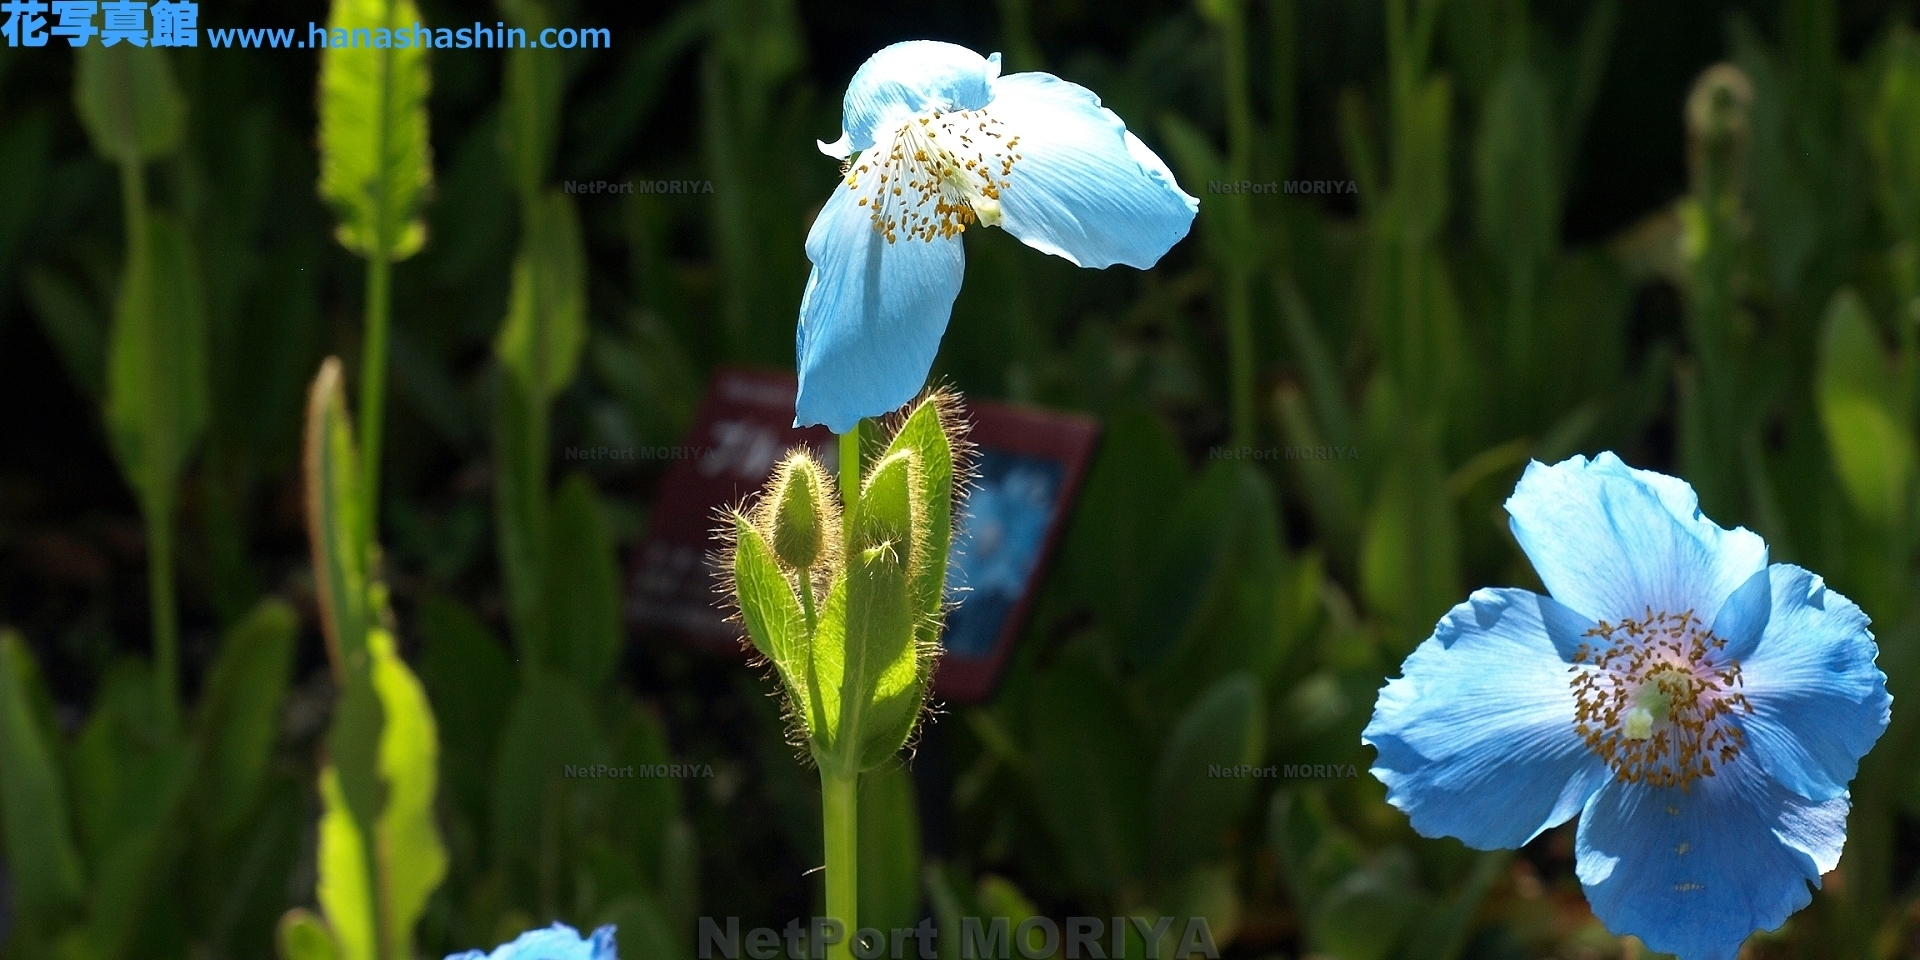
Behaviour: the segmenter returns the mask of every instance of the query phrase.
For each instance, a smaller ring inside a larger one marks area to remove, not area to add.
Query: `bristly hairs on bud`
[[[966,415],[959,392],[947,382],[928,386],[916,399],[880,419],[882,449],[899,434],[913,414],[924,405],[932,405],[948,444],[952,470],[951,522],[957,526],[976,479],[976,446],[969,438],[973,423]],[[942,601],[915,632],[915,648],[921,676],[930,676],[942,651],[940,640],[945,616],[958,604],[944,585]],[[940,705],[928,697],[903,748],[910,754],[914,752],[924,723],[941,713]],[[916,569],[933,558],[913,557],[909,559],[910,568]],[[916,510],[913,522],[917,528],[927,521]],[[924,543],[926,538],[917,531],[913,542]]]
[[[733,506],[720,509],[713,537],[721,546],[714,552],[717,587],[727,599],[728,621],[745,625],[733,572],[738,522],[754,528],[774,551],[775,557],[796,596],[802,599],[810,618],[816,602],[824,603],[827,590],[842,566],[841,507],[835,486],[826,480],[828,473],[805,445],[789,449],[765,485]],[[741,642],[750,655],[750,665],[765,669],[773,681],[786,723],[786,739],[802,762],[810,761],[808,729],[804,704],[795,699],[800,694],[787,686],[771,658],[761,654],[743,631]],[[810,519],[817,535],[811,537],[783,527]],[[805,506],[794,502],[804,496]]]

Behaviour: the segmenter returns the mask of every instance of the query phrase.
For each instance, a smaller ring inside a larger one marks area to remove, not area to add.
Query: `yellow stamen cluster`
[[[869,209],[874,229],[892,243],[902,234],[925,241],[959,235],[973,222],[992,227],[1001,221],[999,200],[1019,154],[1015,152],[1020,136],[1007,136],[999,122],[981,109],[933,113],[908,122],[862,155],[845,172],[845,182],[850,190],[862,191],[863,178],[870,178],[858,205]]]
[[[1743,693],[1739,663],[1723,655],[1727,640],[1716,635],[1689,610],[1678,614],[1649,611],[1643,619],[1628,618],[1616,623],[1600,622],[1585,635],[1595,639],[1576,648],[1571,685],[1576,699],[1575,730],[1623,781],[1686,790],[1695,779],[1714,776],[1716,763],[1723,767],[1738,756],[1745,744],[1743,730],[1729,718],[1737,713],[1752,714],[1752,707]]]

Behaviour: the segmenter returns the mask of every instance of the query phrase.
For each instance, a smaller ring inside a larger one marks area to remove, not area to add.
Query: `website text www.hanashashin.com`
[[[298,28],[201,28],[199,4],[193,0],[160,0],[152,4],[131,0],[0,0],[0,35],[9,47],[44,47],[57,37],[73,48],[95,43],[108,47],[124,42],[135,46],[198,47],[203,33],[209,47],[249,49],[611,49],[611,31],[605,28],[549,27],[533,32],[498,21],[492,27],[478,21],[466,27],[428,27],[421,23],[393,28],[330,28],[309,21],[303,35]]]

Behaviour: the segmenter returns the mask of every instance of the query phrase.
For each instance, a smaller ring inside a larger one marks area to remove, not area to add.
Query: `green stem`
[[[154,662],[155,701],[163,731],[170,733],[178,729],[178,631],[172,550],[172,486],[176,478],[169,465],[148,462],[147,475],[138,479],[148,542],[150,608]],[[136,158],[126,158],[120,164],[124,218],[128,249],[128,304],[146,318],[149,337],[152,329],[152,258],[143,166]],[[153,419],[172,412],[150,405],[145,413],[149,420],[148,436],[160,433]],[[157,346],[147,344],[149,354]]]
[[[178,674],[178,633],[172,550],[172,510],[171,501],[148,504],[146,523],[149,558],[149,583],[155,663],[155,694],[162,729],[170,733],[178,728],[177,678]]]
[[[812,579],[813,575],[811,570],[802,570],[799,575],[799,582],[804,620],[808,636],[812,636],[817,629],[817,617]]]
[[[857,929],[857,806],[858,774],[823,767],[821,771],[825,857],[826,915],[845,924],[845,937],[827,951],[827,960],[850,960],[852,941]]]
[[[374,249],[369,256],[366,292],[366,312],[362,362],[361,409],[363,420],[362,457],[365,541],[369,545],[377,541],[380,478],[392,268],[388,180],[392,55],[390,50],[379,56],[379,94],[376,109],[376,174],[372,185],[374,216]],[[392,24],[393,4],[390,0],[383,6],[382,24]]]
[[[864,421],[857,421],[847,433],[839,435],[839,447],[840,455],[839,468],[841,496],[849,547],[851,543],[851,521],[860,496],[861,458],[861,429]]]
[[[363,347],[360,407],[363,419],[362,488],[364,499],[363,521],[366,527],[365,542],[372,543],[377,538],[383,416],[390,306],[390,283],[391,263],[384,254],[377,253],[368,263],[366,292],[365,341]]]
[[[1227,269],[1225,307],[1230,352],[1231,426],[1234,446],[1248,446],[1255,440],[1254,359],[1250,288],[1254,245],[1250,211],[1246,197],[1233,194],[1227,203],[1232,249],[1226,252]],[[1223,50],[1223,71],[1228,130],[1228,180],[1236,182],[1249,177],[1254,136],[1248,76],[1244,10],[1238,1],[1221,4],[1220,26]]]

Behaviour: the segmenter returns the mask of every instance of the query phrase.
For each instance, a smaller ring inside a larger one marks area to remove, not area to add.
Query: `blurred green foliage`
[[[496,11],[421,3],[423,23],[613,24],[615,51],[436,51],[401,62],[382,123],[370,74],[302,55],[209,50],[0,49],[0,385],[14,401],[0,460],[0,653],[0,825],[8,892],[3,954],[20,958],[429,957],[499,942],[548,920],[619,924],[623,956],[689,958],[701,914],[775,926],[819,910],[819,800],[761,676],[622,629],[620,556],[643,536],[660,469],[618,461],[557,477],[560,447],[675,445],[719,365],[789,366],[808,226],[835,173],[813,142],[835,138],[842,84],[872,49],[917,35],[957,40],[1090,86],[1170,162],[1202,206],[1194,236],[1151,272],[1074,270],[989,229],[968,237],[970,269],[936,373],[966,394],[1077,409],[1102,418],[1104,445],[995,699],[938,713],[908,768],[869,772],[860,785],[860,916],[891,927],[985,915],[1203,916],[1236,955],[1389,958],[1640,956],[1599,928],[1578,896],[1567,828],[1509,856],[1418,838],[1384,801],[1358,737],[1383,678],[1473,586],[1537,586],[1499,507],[1525,463],[1603,449],[1687,477],[1716,521],[1745,524],[1868,609],[1896,701],[1920,698],[1920,43],[1905,5],[1806,0],[1724,5],[1466,0],[937,3],[918,10],[739,0],[603,11],[560,0],[502,0]],[[1808,910],[1751,944],[1755,957],[1914,957],[1920,741],[1902,708],[1855,783],[1847,855]],[[579,780],[566,765],[711,764],[712,779]],[[570,195],[565,182],[710,181],[712,193]],[[1228,763],[1356,770],[1323,780],[1209,778]],[[393,19],[410,4],[344,0],[307,18]],[[1214,192],[1210,182],[1338,182],[1324,194]],[[278,25],[258,6],[205,7],[202,28]]]

